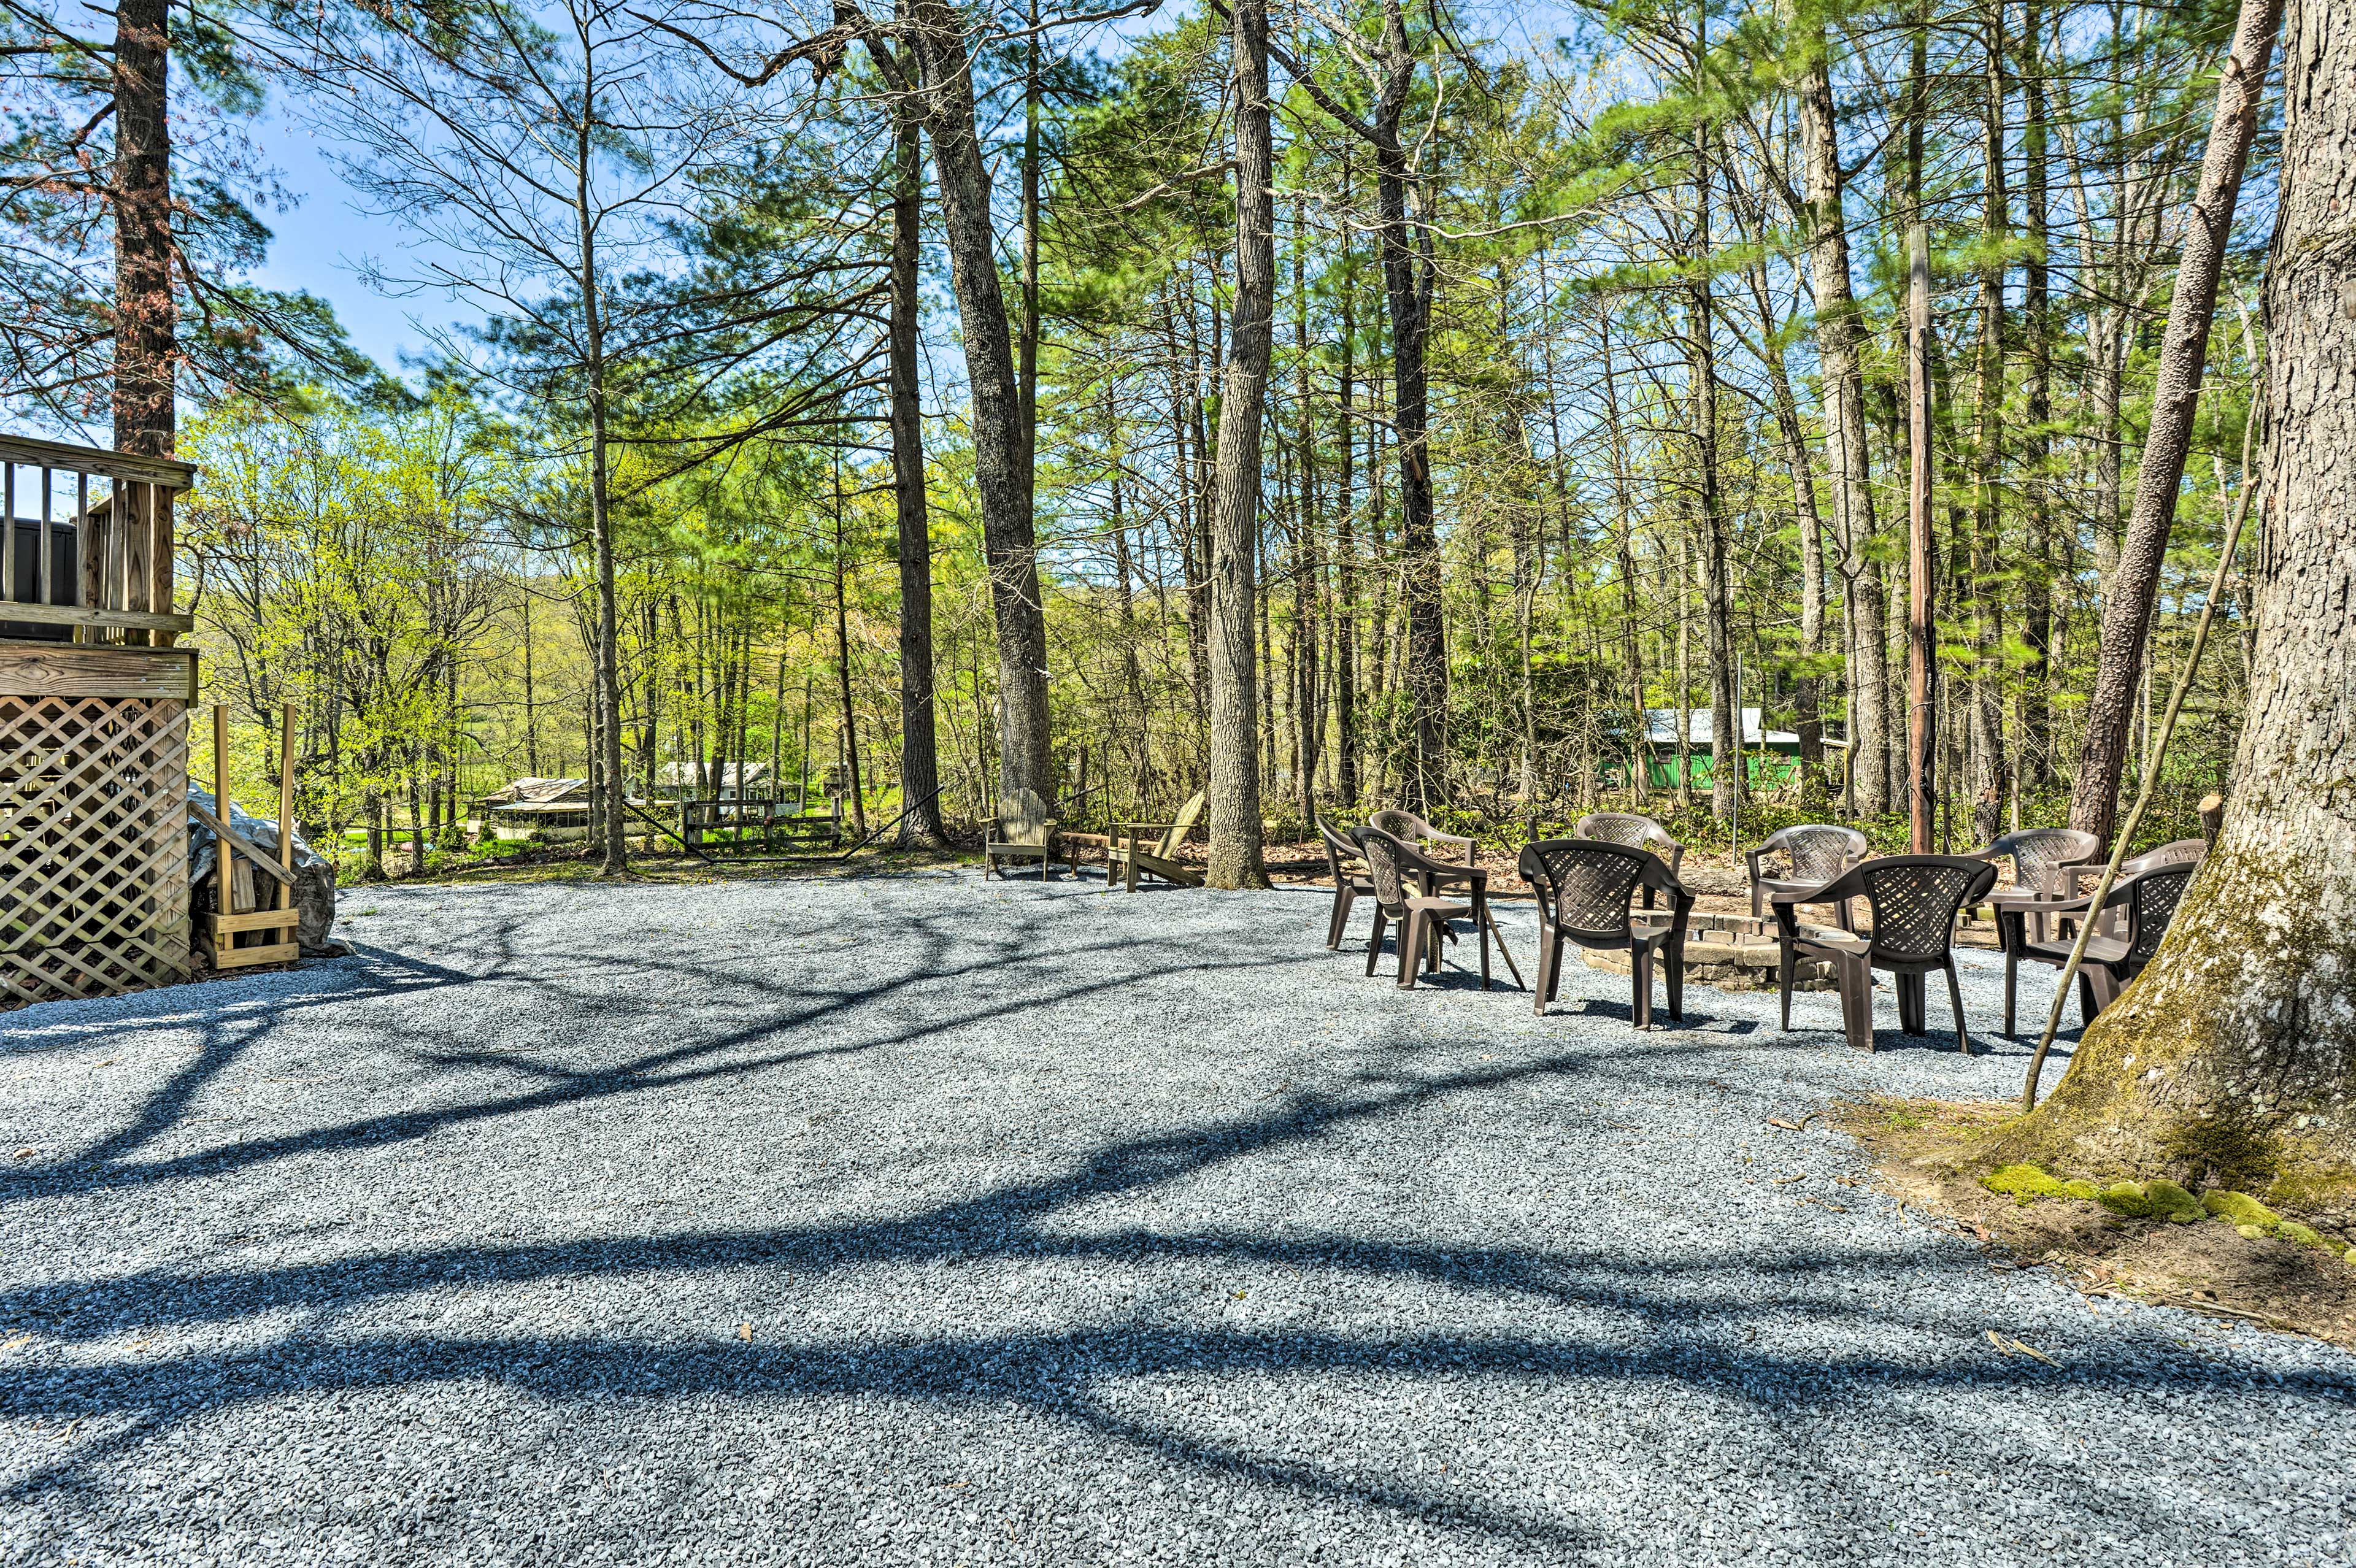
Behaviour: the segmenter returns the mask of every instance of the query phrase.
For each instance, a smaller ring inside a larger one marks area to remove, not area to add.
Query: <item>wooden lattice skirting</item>
[[[186,702],[151,698],[0,695],[0,999],[31,1001],[96,996],[183,980],[187,976],[190,931],[186,793],[188,754]]]

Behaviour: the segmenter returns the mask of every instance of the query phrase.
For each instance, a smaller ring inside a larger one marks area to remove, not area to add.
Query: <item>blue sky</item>
[[[431,347],[429,336],[412,318],[431,325],[455,320],[459,308],[437,296],[388,300],[363,283],[357,270],[363,257],[391,255],[413,240],[397,222],[369,213],[327,156],[326,146],[311,131],[275,112],[252,128],[255,141],[280,173],[284,187],[298,202],[293,210],[267,215],[276,237],[255,281],[277,290],[305,289],[331,302],[354,344],[389,370],[398,370],[403,350],[415,355]]]
[[[330,144],[293,117],[275,109],[251,131],[295,205],[292,210],[266,215],[276,237],[255,281],[276,289],[305,289],[331,302],[354,344],[389,371],[399,371],[403,353],[417,355],[432,349],[431,330],[464,318],[466,309],[434,294],[389,300],[364,284],[357,269],[365,256],[394,256],[415,240],[399,222],[369,213],[330,161]],[[1552,38],[1574,24],[1572,8],[1552,0],[1530,4],[1479,4],[1459,7],[1475,36],[1485,33],[1509,50],[1548,49]],[[1194,8],[1182,0],[1152,16],[1126,19],[1099,34],[1099,48],[1117,51],[1122,39],[1174,25]]]

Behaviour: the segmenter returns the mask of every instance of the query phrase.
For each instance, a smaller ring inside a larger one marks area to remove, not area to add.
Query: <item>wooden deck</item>
[[[172,645],[194,623],[175,606],[174,504],[195,477],[190,464],[0,434],[0,1000],[31,1001],[103,995],[186,978],[190,935],[187,812],[189,706],[197,695],[196,654]]]

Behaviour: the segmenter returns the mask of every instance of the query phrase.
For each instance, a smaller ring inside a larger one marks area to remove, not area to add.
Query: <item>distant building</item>
[[[701,784],[693,763],[675,762],[660,766],[655,776],[655,793],[663,799],[677,799],[691,796],[739,799],[766,794],[770,769],[766,763],[753,762],[705,768]]]
[[[1707,788],[1712,778],[1711,749],[1715,736],[1714,713],[1708,709],[1646,709],[1644,748],[1647,784],[1654,788],[1674,789],[1678,784],[1678,734],[1681,720],[1686,729],[1691,784]],[[1741,749],[1745,781],[1751,788],[1774,788],[1789,781],[1797,768],[1801,744],[1796,732],[1765,729],[1762,708],[1747,706],[1741,709]],[[1614,762],[1606,766],[1606,784],[1617,784],[1624,779],[1624,763]],[[1822,743],[1835,749],[1846,743],[1827,737]]]
[[[537,837],[547,840],[586,837],[590,806],[588,779],[525,777],[477,799],[475,809],[486,837],[520,841]]]

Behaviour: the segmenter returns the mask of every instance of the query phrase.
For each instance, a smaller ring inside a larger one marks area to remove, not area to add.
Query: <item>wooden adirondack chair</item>
[[[1202,887],[1203,874],[1174,858],[1203,812],[1206,797],[1199,791],[1182,806],[1174,823],[1121,823],[1112,825],[1108,853],[1108,881],[1135,891],[1141,870],[1185,887]]]
[[[985,878],[1004,860],[1038,862],[1040,880],[1044,881],[1054,852],[1056,821],[1048,816],[1049,806],[1035,792],[1020,788],[1002,797],[986,845]]]

